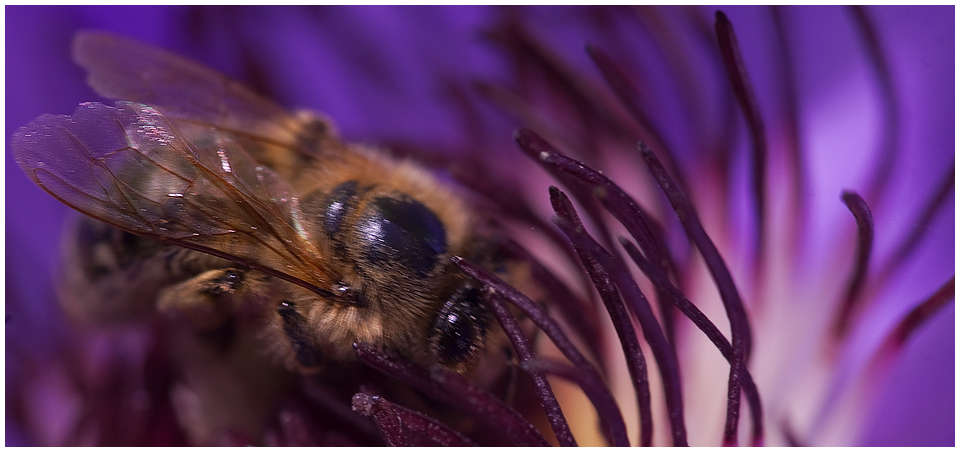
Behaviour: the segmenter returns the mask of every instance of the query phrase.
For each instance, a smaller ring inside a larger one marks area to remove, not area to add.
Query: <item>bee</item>
[[[495,327],[483,305],[481,285],[459,272],[448,259],[456,254],[491,267],[500,266],[495,248],[477,226],[478,218],[459,197],[440,185],[425,169],[372,148],[341,141],[331,121],[313,113],[290,113],[239,83],[197,63],[141,43],[97,32],[83,32],[74,39],[73,56],[88,72],[88,83],[97,93],[117,103],[82,103],[72,115],[42,115],[13,135],[12,152],[17,163],[34,182],[63,203],[86,215],[72,225],[63,245],[64,270],[59,290],[64,308],[74,319],[106,325],[159,318],[183,332],[177,341],[191,353],[182,392],[173,394],[182,423],[216,409],[224,412],[249,411],[270,403],[273,388],[237,388],[212,377],[216,361],[238,373],[261,372],[247,381],[282,380],[287,375],[320,373],[354,360],[352,343],[366,342],[425,367],[439,364],[461,374],[473,374],[482,361],[504,361],[488,351]],[[208,438],[218,425],[192,426],[194,438]],[[264,420],[232,420],[222,421],[226,428],[246,423],[254,431]],[[262,356],[279,364],[274,368],[255,365]],[[213,392],[230,402],[207,402]]]

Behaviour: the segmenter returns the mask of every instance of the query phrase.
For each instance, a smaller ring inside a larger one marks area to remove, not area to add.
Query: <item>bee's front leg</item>
[[[264,315],[268,313],[269,300],[277,296],[274,290],[276,280],[260,272],[242,267],[229,267],[203,271],[188,279],[162,289],[157,298],[157,309],[173,326],[167,340],[180,377],[170,395],[180,425],[196,445],[217,444],[227,432],[258,438],[276,410],[291,381],[291,375],[281,367],[272,365],[270,359],[264,355],[260,335]]]
[[[257,314],[270,297],[269,277],[259,272],[245,268],[222,268],[203,272],[189,279],[167,287],[161,291],[157,300],[157,308],[160,313],[175,321],[182,321],[201,331],[209,331],[222,325],[229,317],[237,314],[247,316]]]

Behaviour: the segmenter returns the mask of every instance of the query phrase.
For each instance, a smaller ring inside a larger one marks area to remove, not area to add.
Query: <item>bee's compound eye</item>
[[[433,269],[439,261],[438,257],[446,251],[446,237],[443,225],[433,212],[418,201],[401,195],[397,197],[378,197],[372,201],[358,227],[365,250],[364,255],[365,259],[376,265],[385,265],[398,264],[412,271],[417,277],[423,277]]]
[[[438,319],[437,326],[436,349],[439,362],[445,365],[453,365],[458,364],[470,356],[476,347],[480,335],[476,323],[476,319],[463,313],[455,312],[448,312]]]
[[[486,317],[481,303],[479,290],[472,287],[465,287],[456,292],[444,305],[440,310],[434,323],[430,338],[434,351],[440,364],[462,370],[471,366],[483,345],[486,325]]]
[[[358,191],[358,182],[350,180],[342,183],[335,187],[327,197],[324,203],[323,224],[324,231],[331,236],[339,232],[345,218],[354,207],[357,201]]]

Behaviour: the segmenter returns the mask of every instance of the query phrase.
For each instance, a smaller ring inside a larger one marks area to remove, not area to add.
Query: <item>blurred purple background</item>
[[[479,7],[369,7],[279,8],[257,7],[42,7],[6,6],[6,143],[15,130],[42,113],[68,114],[81,102],[100,100],[84,83],[84,73],[70,59],[70,41],[79,29],[106,30],[165,47],[248,83],[290,109],[311,108],[331,116],[347,140],[359,141],[400,140],[458,144],[464,131],[443,81],[468,79],[498,80],[507,77],[507,66],[480,34],[505,13],[502,9]],[[886,48],[900,97],[904,130],[899,164],[890,203],[874,212],[878,219],[909,207],[906,222],[932,189],[945,166],[952,164],[954,144],[954,8],[933,8],[869,8]],[[873,81],[863,67],[863,50],[850,24],[850,17],[838,8],[789,8],[788,30],[794,47],[804,121],[808,127],[832,126],[831,135],[811,135],[812,204],[839,208],[838,216],[848,220],[837,199],[840,188],[857,187],[864,175],[850,168],[868,167],[869,153],[852,150],[864,136],[876,137],[876,104],[831,110],[847,86],[872,86]],[[6,345],[41,354],[62,339],[65,325],[52,298],[57,246],[66,208],[30,182],[6,153]],[[951,305],[922,330],[884,388],[872,412],[862,440],[863,445],[954,445],[954,311]],[[778,78],[772,66],[770,17],[764,8],[723,8],[733,22],[763,111],[776,111]],[[913,261],[917,268],[904,278],[916,283],[913,290],[903,289],[903,303],[913,303],[954,274],[953,207],[949,216],[941,213]],[[548,34],[552,46],[593,78],[595,74],[582,52],[582,43],[593,35],[576,20],[589,11],[575,8],[527,8],[529,21]],[[498,117],[492,121],[503,128],[491,153],[518,159],[509,132],[518,125]],[[878,252],[888,251],[901,229],[878,227]],[[687,153],[694,143],[684,141],[682,127],[669,128],[668,133]],[[25,441],[7,420],[7,446]],[[656,65],[639,65],[657,83]],[[820,233],[832,227],[829,220],[812,225]],[[6,375],[18,371],[7,352]],[[672,105],[664,105],[664,115],[680,114]],[[833,152],[815,147],[832,139]],[[840,161],[823,158],[841,154]]]

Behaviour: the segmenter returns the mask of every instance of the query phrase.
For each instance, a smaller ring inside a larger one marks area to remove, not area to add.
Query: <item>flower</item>
[[[745,73],[729,75],[719,55],[712,11],[689,8],[332,8],[8,7],[7,124],[8,135],[41,113],[64,113],[96,97],[69,56],[70,38],[80,28],[99,28],[162,45],[239,78],[291,108],[310,107],[331,116],[349,141],[396,143],[434,159],[456,162],[481,155],[489,175],[518,178],[522,193],[542,221],[552,216],[546,186],[559,183],[519,152],[511,131],[526,126],[551,145],[601,171],[649,210],[663,229],[679,270],[673,276],[685,295],[730,337],[716,285],[635,149],[638,138],[649,144],[692,199],[700,220],[730,271],[749,318],[753,349],[747,364],[764,406],[765,444],[950,445],[954,423],[952,305],[935,311],[900,347],[884,342],[909,311],[944,287],[953,294],[948,232],[953,231],[951,96],[953,76],[952,17],[946,7],[860,8],[723,8],[735,31]],[[131,440],[184,441],[162,397],[172,380],[162,357],[152,356],[150,334],[123,331],[123,340],[72,330],[52,300],[58,238],[67,209],[31,184],[7,155],[7,383],[8,444],[57,444]],[[718,444],[723,436],[729,364],[690,323],[678,318],[665,337],[675,338],[686,430],[691,444]],[[730,85],[747,78],[767,144],[765,179],[755,176],[754,138]],[[111,437],[77,421],[85,414],[105,418],[133,412],[150,423],[143,437]],[[633,389],[621,356],[603,355],[612,370],[610,386],[628,417],[629,439],[637,439]],[[838,314],[857,267],[868,225],[862,203],[842,190],[858,193],[870,210],[873,239],[866,276],[849,313]],[[610,217],[576,204],[588,231],[626,262],[629,258],[613,239],[626,234]],[[535,231],[538,257],[583,294],[592,292],[577,264],[548,253],[542,231]],[[654,408],[654,444],[671,444],[657,371],[649,372]],[[609,59],[607,79],[620,72],[637,87],[636,100],[623,105],[594,62]],[[110,366],[151,376],[144,387],[106,381],[93,388],[80,384],[110,375]],[[899,265],[891,264],[900,244],[918,230],[919,244]],[[295,416],[280,417],[287,438],[312,432]],[[576,422],[588,409],[565,407],[578,439],[594,426]],[[926,222],[920,220],[945,179],[944,200]],[[750,410],[741,409],[741,443],[749,441]],[[640,271],[632,276],[652,301],[657,293]],[[80,388],[103,396],[95,407],[85,406]],[[756,182],[763,187],[765,211],[756,210]],[[343,430],[347,440],[370,431],[350,425]],[[871,175],[887,169],[886,183],[871,185]],[[791,132],[796,134],[801,164],[793,160]],[[528,151],[536,139],[522,134]],[[636,115],[653,126],[637,127]],[[594,60],[582,48],[590,42]]]

